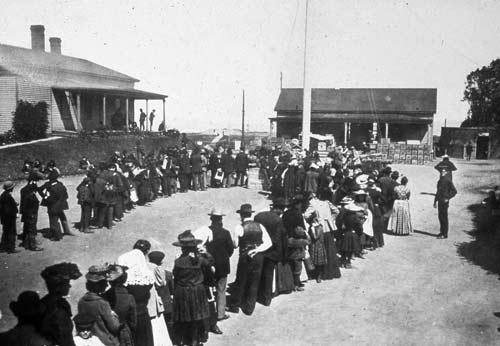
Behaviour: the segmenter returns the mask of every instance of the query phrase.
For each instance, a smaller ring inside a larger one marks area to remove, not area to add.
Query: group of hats
[[[98,282],[106,280],[109,281],[113,281],[119,278],[125,273],[128,268],[124,266],[116,264],[112,264],[110,265],[107,264],[103,265],[93,265],[89,268],[87,273],[85,276],[85,280],[92,282]]]

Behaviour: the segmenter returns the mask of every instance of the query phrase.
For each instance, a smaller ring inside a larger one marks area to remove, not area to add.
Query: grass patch
[[[145,137],[134,135],[122,135],[120,136],[111,136],[106,138],[92,137],[87,138],[69,137],[59,139],[51,141],[41,142],[13,147],[0,149],[0,181],[24,179],[24,173],[21,171],[23,163],[26,159],[39,159],[43,164],[54,159],[62,174],[69,175],[79,173],[79,161],[84,156],[91,160],[94,164],[108,160],[115,151],[121,151],[126,150],[135,154],[137,150],[138,145],[147,153],[153,150],[158,150],[162,147],[166,147],[180,144],[177,138],[161,136],[151,136]]]

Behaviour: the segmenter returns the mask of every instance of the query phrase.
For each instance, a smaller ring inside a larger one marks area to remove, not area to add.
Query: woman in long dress
[[[401,179],[401,184],[394,188],[394,194],[395,200],[391,216],[390,217],[388,225],[388,230],[392,232],[397,235],[409,235],[413,230],[411,221],[410,206],[409,201],[411,192],[409,188],[407,187],[408,179],[406,176]]]

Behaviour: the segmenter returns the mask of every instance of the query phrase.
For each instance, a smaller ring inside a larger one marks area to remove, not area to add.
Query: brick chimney
[[[57,37],[50,37],[49,39],[50,45],[50,49],[51,53],[57,54],[61,54],[61,38]]]
[[[45,37],[44,33],[45,29],[43,25],[31,25],[30,30],[31,28],[31,35],[32,49],[34,50],[45,51]]]

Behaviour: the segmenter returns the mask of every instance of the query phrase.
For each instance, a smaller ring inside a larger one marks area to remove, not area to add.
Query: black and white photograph
[[[11,346],[447,346],[500,345],[500,20],[500,0],[50,0],[0,0],[0,317],[0,345]]]

